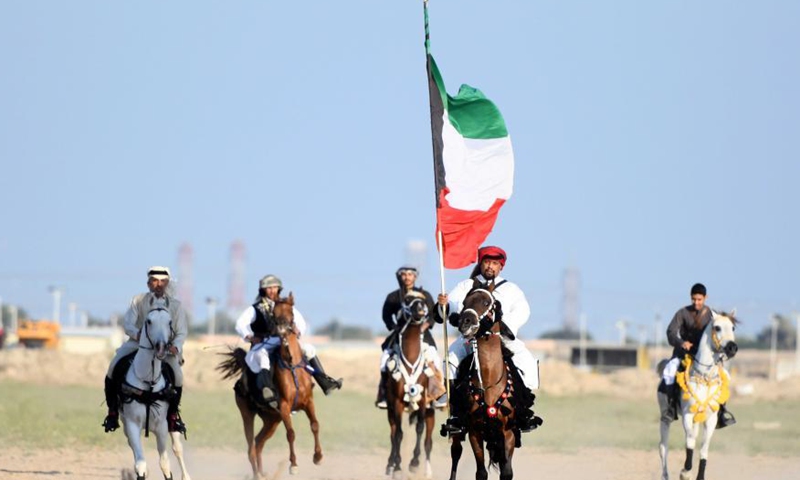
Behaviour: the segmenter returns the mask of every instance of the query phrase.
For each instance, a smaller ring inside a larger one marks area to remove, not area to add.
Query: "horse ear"
[[[735,317],[736,315],[736,308],[734,307],[729,314],[730,317]]]
[[[719,317],[719,316],[715,310],[713,309],[711,309],[712,317],[712,319],[715,319]]]
[[[294,301],[293,292],[290,291],[289,296],[288,294],[287,302],[291,305],[293,306],[294,305]]]

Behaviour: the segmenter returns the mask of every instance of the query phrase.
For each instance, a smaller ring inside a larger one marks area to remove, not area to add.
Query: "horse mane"
[[[281,297],[274,301],[276,305],[281,304],[287,304],[291,306],[294,306],[294,298],[292,293],[290,291],[290,294],[286,297]]]
[[[731,320],[734,326],[741,324],[742,322],[735,317],[735,316],[730,313],[724,311],[720,311],[716,313],[718,314],[716,315],[723,316],[724,316]]]

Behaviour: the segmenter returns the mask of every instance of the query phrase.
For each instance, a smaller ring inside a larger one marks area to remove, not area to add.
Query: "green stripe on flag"
[[[462,85],[454,98],[447,94],[442,76],[433,58],[430,54],[431,73],[437,86],[451,123],[458,132],[465,138],[480,139],[490,139],[508,137],[508,132],[504,120],[498,108],[479,90],[468,85]]]
[[[463,137],[475,139],[490,139],[508,137],[508,132],[504,120],[498,108],[479,90],[468,85],[462,85],[456,97],[448,96],[447,109],[451,123]]]

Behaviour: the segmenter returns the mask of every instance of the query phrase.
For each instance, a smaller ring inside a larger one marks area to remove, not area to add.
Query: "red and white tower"
[[[245,293],[246,289],[245,282],[245,272],[246,250],[244,242],[240,240],[236,240],[231,244],[230,253],[230,269],[228,287],[228,295],[226,307],[228,311],[233,315],[238,315],[247,305],[245,298]]]
[[[193,275],[193,248],[187,241],[179,247],[178,256],[178,268],[176,296],[183,306],[186,312],[193,314],[193,292],[194,288]]]

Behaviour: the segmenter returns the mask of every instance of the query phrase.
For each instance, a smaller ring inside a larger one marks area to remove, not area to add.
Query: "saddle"
[[[174,373],[168,364],[162,364],[162,373],[166,382],[165,388],[158,392],[151,392],[134,387],[125,381],[126,376],[133,362],[136,352],[133,352],[121,359],[116,365],[112,374],[112,380],[117,395],[121,404],[129,403],[135,400],[146,405],[150,405],[158,401],[163,400],[169,402],[176,394],[174,387]]]
[[[268,411],[276,411],[275,409],[266,404],[257,385],[257,380],[258,374],[253,372],[246,365],[241,376],[234,385],[235,394],[241,398],[247,401],[251,410],[267,412]],[[270,363],[272,366],[269,373],[274,377],[274,370],[278,364],[277,351],[270,353]],[[280,401],[281,393],[276,387],[275,391],[276,401]]]

